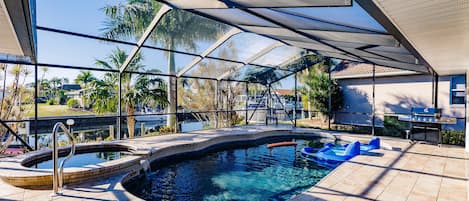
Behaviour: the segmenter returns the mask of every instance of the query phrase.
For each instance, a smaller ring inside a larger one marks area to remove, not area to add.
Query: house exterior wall
[[[384,114],[410,114],[411,107],[432,107],[432,77],[425,75],[412,75],[410,76],[388,77],[377,77],[375,86],[376,122],[376,126],[383,126]],[[371,125],[372,111],[372,78],[364,78],[360,79],[344,79],[337,81],[342,88],[344,96],[344,105],[342,109],[335,117],[335,121],[340,123],[362,125]],[[451,129],[464,130],[465,107],[464,104],[460,105],[450,105],[450,92],[451,76],[443,76],[439,78],[438,93],[438,108],[442,108],[443,116],[454,117],[458,118],[458,124],[454,126],[447,126],[447,129]]]

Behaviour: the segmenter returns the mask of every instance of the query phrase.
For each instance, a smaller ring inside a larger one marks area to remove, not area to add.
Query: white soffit
[[[435,70],[439,75],[458,74],[465,74],[469,66],[469,0],[373,0],[376,5],[399,30],[412,45]]]
[[[16,33],[10,20],[7,10],[3,1],[4,0],[0,0],[0,54],[8,54],[15,55],[24,56],[22,49],[17,38]]]

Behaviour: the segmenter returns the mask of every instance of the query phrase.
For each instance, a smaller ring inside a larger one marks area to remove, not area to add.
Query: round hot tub
[[[64,165],[64,184],[72,184],[81,183],[111,176],[134,168],[138,168],[141,157],[133,154],[134,149],[131,147],[110,142],[112,143],[103,143],[81,144],[77,144],[75,155],[70,158]],[[26,188],[39,189],[48,189],[52,188],[52,151],[49,149],[45,149],[10,158],[7,160],[4,159],[0,160],[0,178],[13,185]],[[70,151],[70,147],[59,147],[59,160],[58,165],[63,160]]]

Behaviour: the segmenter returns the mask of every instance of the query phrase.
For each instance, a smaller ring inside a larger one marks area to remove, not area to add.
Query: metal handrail
[[[61,194],[61,192],[59,192],[59,187],[61,191],[63,187],[63,169],[65,162],[71,158],[74,155],[76,146],[75,145],[75,140],[74,136],[70,133],[68,128],[62,122],[58,122],[54,125],[53,132],[53,185],[53,190],[54,194]],[[66,134],[71,143],[71,149],[69,155],[61,162],[59,166],[57,166],[58,158],[58,144],[57,133],[59,129],[59,128]]]

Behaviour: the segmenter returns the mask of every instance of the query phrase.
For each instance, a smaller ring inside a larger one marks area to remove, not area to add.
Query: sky
[[[125,0],[77,0],[73,1],[55,0],[37,0],[37,25],[102,37],[104,24],[106,17],[102,8],[106,6],[125,2]],[[75,66],[89,66],[94,67],[96,59],[106,59],[107,55],[117,47],[127,52],[131,50],[131,46],[99,41],[38,30],[38,62]],[[323,8],[289,8],[289,10],[301,13],[316,18],[364,27],[381,31],[385,30],[362,9],[355,2],[353,7],[341,8],[337,7]],[[221,50],[236,47],[240,47],[232,59],[244,60],[276,41],[248,33],[243,33],[235,36],[217,50],[212,52],[211,56],[220,56]],[[144,57],[144,63],[148,68],[159,69],[163,74],[167,72],[167,60],[164,51],[144,48],[142,50]],[[277,65],[283,59],[295,54],[299,50],[289,47],[276,49],[264,57],[260,58],[252,63],[264,65]],[[80,70],[66,70],[55,68],[49,68],[49,71],[45,74],[45,78],[49,79],[53,77],[66,77],[72,82]],[[195,58],[189,55],[176,54],[176,65],[179,70]],[[293,76],[281,81],[281,88],[291,89],[295,86]],[[202,42],[197,44],[198,48],[194,53],[200,54],[205,49],[210,46],[211,42]],[[99,78],[104,73],[97,71],[92,72]],[[125,39],[130,42],[135,42],[136,38]],[[41,70],[38,76],[42,76]],[[152,44],[157,46],[161,44]],[[177,49],[184,51],[186,49]]]

